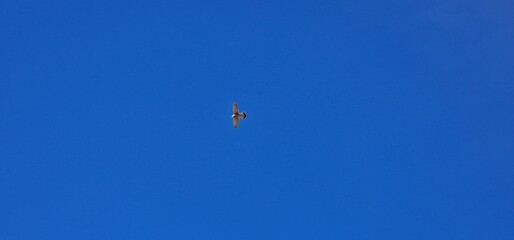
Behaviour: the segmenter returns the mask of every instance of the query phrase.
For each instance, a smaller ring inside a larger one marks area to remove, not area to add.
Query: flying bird
[[[233,112],[232,116],[233,120],[233,124],[234,128],[237,128],[239,124],[239,119],[246,119],[247,116],[245,112],[239,112],[238,106],[236,102],[234,102],[233,105]]]

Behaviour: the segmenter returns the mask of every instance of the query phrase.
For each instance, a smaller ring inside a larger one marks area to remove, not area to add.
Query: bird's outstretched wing
[[[239,123],[239,117],[235,117],[234,116],[233,121],[234,128],[237,128]]]
[[[235,114],[239,112],[238,110],[238,106],[236,102],[234,102],[233,105],[233,113]]]

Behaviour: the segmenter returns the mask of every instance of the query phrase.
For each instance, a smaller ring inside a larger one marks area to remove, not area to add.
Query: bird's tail
[[[246,119],[247,115],[245,112],[242,112],[243,117],[242,118],[242,119]]]

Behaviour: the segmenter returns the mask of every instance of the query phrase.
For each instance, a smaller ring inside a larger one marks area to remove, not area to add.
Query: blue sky
[[[75,1],[4,1],[0,2],[0,239],[469,239],[514,239],[514,27],[514,5],[507,1]],[[234,130],[230,117],[233,100],[249,116]]]

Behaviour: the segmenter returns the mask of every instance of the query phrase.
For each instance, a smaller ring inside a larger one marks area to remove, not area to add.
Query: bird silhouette
[[[237,128],[239,124],[239,119],[246,119],[247,116],[245,112],[239,112],[238,106],[236,102],[234,102],[233,105],[233,112],[232,116],[233,120],[233,124],[234,128]]]

